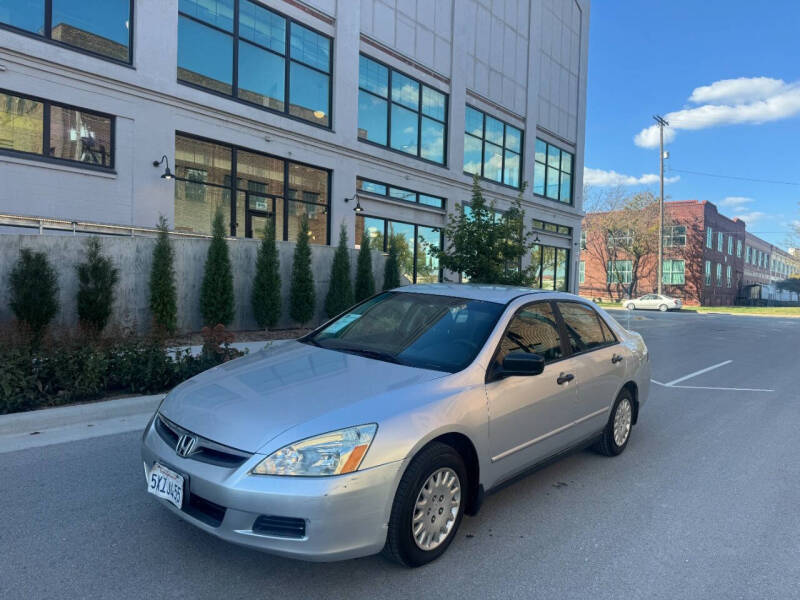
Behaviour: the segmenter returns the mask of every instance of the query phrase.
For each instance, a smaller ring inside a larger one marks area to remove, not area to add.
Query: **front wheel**
[[[666,312],[668,309],[667,305],[663,304],[662,303],[659,307],[659,311],[664,312]]]
[[[616,456],[623,452],[629,440],[633,421],[633,398],[631,392],[626,388],[620,392],[614,404],[607,424],[597,445],[597,450],[607,456]]]
[[[631,311],[635,309],[635,304],[633,303],[629,303],[626,305],[626,309]]]
[[[422,450],[411,462],[399,483],[392,508],[387,535],[387,539],[383,552],[384,556],[408,567],[417,567],[433,561],[444,553],[455,536],[463,516],[467,486],[466,468],[460,455],[451,447],[442,443],[434,442]]]

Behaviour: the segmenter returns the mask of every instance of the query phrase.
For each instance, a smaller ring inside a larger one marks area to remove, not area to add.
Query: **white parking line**
[[[674,380],[665,384],[666,386],[671,387],[678,383],[682,382],[689,379],[717,368],[724,366],[734,361],[728,360],[723,362],[689,374]]]
[[[667,387],[675,389],[701,389],[708,390],[731,391],[761,392],[773,392],[776,390],[768,389],[746,388],[714,387],[698,386],[684,386],[667,384],[651,379],[651,382],[663,387]]]

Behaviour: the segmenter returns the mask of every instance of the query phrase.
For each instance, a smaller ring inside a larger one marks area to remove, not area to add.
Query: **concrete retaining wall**
[[[9,307],[8,277],[22,247],[45,252],[56,269],[59,279],[59,311],[52,325],[73,326],[77,324],[76,300],[78,284],[75,266],[84,260],[87,236],[57,235],[0,235],[0,324],[15,318]],[[134,329],[139,332],[147,332],[152,324],[149,309],[149,279],[155,238],[102,236],[101,241],[104,253],[110,257],[118,268],[120,277],[117,287],[111,325]],[[205,261],[210,239],[173,238],[178,302],[178,326],[181,331],[196,331],[202,328],[199,299]],[[235,317],[229,328],[239,330],[258,328],[253,316],[250,299],[259,241],[250,239],[235,239],[228,242],[234,273]],[[312,245],[312,263],[317,301],[317,316],[314,325],[325,320],[324,299],[327,292],[335,247]],[[277,328],[286,328],[296,325],[288,318],[292,261],[295,243],[278,241],[281,267],[282,317]],[[373,251],[373,268],[377,288],[382,284],[385,255]],[[354,279],[358,250],[351,250],[351,268]]]

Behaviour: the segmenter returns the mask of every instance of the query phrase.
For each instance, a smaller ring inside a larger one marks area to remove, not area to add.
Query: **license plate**
[[[154,464],[147,474],[147,492],[152,494],[160,498],[167,500],[180,509],[182,505],[184,484],[184,477],[158,463]]]

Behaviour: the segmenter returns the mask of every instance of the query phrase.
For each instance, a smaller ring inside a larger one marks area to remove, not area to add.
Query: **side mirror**
[[[541,374],[545,366],[545,359],[540,355],[533,353],[528,353],[521,351],[509,353],[504,359],[498,376],[529,376]]]

